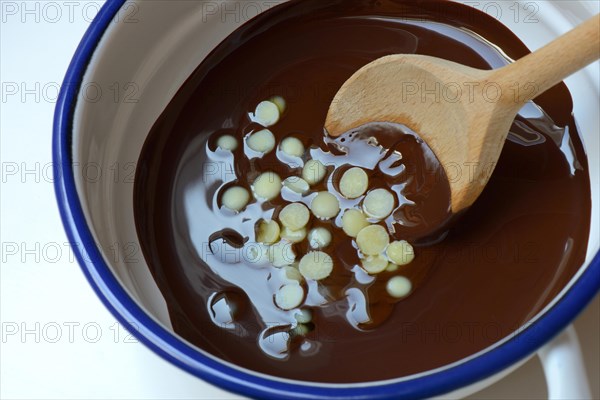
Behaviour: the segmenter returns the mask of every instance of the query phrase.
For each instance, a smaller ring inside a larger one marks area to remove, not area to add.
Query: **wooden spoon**
[[[456,213],[470,206],[478,197],[487,183],[498,159],[513,120],[523,104],[555,85],[571,74],[600,58],[600,13],[549,44],[509,65],[493,70],[480,70],[438,58],[418,55],[391,55],[380,58],[364,66],[345,82],[330,105],[325,125],[328,135],[335,137],[369,122],[389,122],[403,124],[419,134],[437,156],[449,179],[451,195],[451,210]]]

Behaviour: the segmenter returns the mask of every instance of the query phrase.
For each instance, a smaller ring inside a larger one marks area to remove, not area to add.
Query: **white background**
[[[0,311],[1,332],[0,351],[0,399],[59,399],[78,398],[161,399],[165,398],[228,399],[236,397],[206,384],[173,367],[152,353],[130,336],[105,309],[88,285],[74,260],[61,224],[55,201],[52,183],[51,134],[53,114],[57,92],[69,62],[82,35],[102,3],[97,1],[0,1],[1,10],[0,47],[0,80],[2,85],[0,119],[1,190],[0,195],[1,228]],[[546,390],[539,362],[534,358],[503,381],[472,397],[480,399],[508,399],[545,398]],[[594,398],[600,398],[600,301],[597,297],[593,303],[577,321],[576,326],[583,344]]]

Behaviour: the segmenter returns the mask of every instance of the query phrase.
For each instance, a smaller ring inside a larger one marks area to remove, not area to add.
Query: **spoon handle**
[[[524,57],[513,63],[499,69],[489,76],[489,81],[498,83],[502,89],[509,93],[516,93],[510,100],[520,104],[532,99],[560,82],[565,78],[600,58],[600,14],[598,14],[536,51]]]

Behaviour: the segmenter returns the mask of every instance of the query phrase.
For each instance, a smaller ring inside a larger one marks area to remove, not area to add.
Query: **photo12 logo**
[[[138,343],[137,339],[133,336],[129,329],[116,322],[107,327],[95,321],[80,322],[68,321],[58,322],[54,321],[50,322],[40,322],[9,321],[1,323],[1,342],[5,344],[15,341],[22,343],[34,343],[38,344],[45,343],[75,343],[79,342],[93,344],[100,342],[102,340],[107,340],[117,343]],[[137,324],[132,322],[130,325],[132,330],[138,331]]]
[[[92,262],[92,255],[87,253],[86,248],[82,243],[76,242],[26,242],[4,241],[0,245],[2,263],[38,264],[42,263],[53,264],[61,263],[74,264],[77,253],[84,262]],[[97,242],[96,247],[101,254],[107,259],[115,263],[125,263],[131,266],[140,263],[142,259],[141,251],[139,243],[135,242],[115,242],[103,245]]]
[[[52,162],[29,162],[3,161],[0,165],[0,183],[19,183],[24,184],[33,183],[37,184],[42,183],[52,184],[65,173],[65,168],[70,168],[73,173],[87,183],[106,183],[111,182],[115,184],[133,184],[135,179],[137,163],[132,161],[128,162],[110,162],[105,165],[94,162],[88,162],[84,163],[74,162],[65,166]]]
[[[1,83],[1,99],[2,103],[16,102],[25,103],[44,103],[55,104],[59,97],[61,90],[70,93],[77,91],[80,99],[89,103],[99,103],[102,99],[119,104],[135,104],[139,102],[139,97],[140,89],[137,83],[133,82],[110,82],[101,84],[97,82],[86,82],[81,85],[68,82],[61,84],[57,82],[16,82],[6,81]]]
[[[71,23],[91,23],[98,14],[105,2],[103,1],[0,1],[1,19],[2,23],[44,23],[48,24]],[[139,22],[138,16],[139,12],[139,5],[133,1],[128,1],[122,6],[113,19],[113,22],[130,23],[135,23]]]

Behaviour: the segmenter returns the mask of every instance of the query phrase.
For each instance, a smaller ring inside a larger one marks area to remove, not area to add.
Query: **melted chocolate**
[[[287,336],[295,314],[275,308],[271,293],[283,280],[278,269],[253,265],[248,249],[257,219],[276,215],[285,201],[306,201],[289,193],[269,203],[251,203],[243,214],[235,215],[219,208],[219,193],[233,183],[246,186],[262,171],[273,170],[284,178],[301,170],[291,159],[282,164],[279,151],[254,159],[241,145],[233,154],[215,149],[214,140],[225,133],[241,138],[258,127],[248,122],[248,114],[258,102],[277,94],[289,102],[281,121],[271,129],[278,140],[293,134],[302,140],[314,158],[328,159],[341,168],[360,163],[366,153],[353,148],[366,144],[365,135],[375,137],[383,150],[382,160],[399,151],[405,171],[394,178],[390,172],[400,165],[390,158],[387,168],[371,170],[371,188],[404,184],[402,192],[409,199],[427,198],[411,207],[401,207],[384,223],[401,239],[419,240],[447,218],[448,184],[435,161],[414,135],[398,135],[397,127],[381,124],[358,129],[354,138],[324,139],[323,126],[329,103],[343,82],[362,66],[379,57],[399,52],[432,55],[486,70],[508,62],[492,43],[514,60],[528,53],[524,45],[499,22],[469,7],[449,2],[422,2],[351,0],[327,1],[305,0],[290,2],[270,10],[241,27],[215,49],[184,84],[152,128],[140,157],[135,186],[136,223],[145,257],[166,300],[175,331],[189,341],[220,358],[255,371],[288,378],[324,382],[360,382],[396,378],[440,367],[482,350],[515,331],[545,307],[571,279],[585,259],[590,217],[590,192],[585,153],[571,115],[571,98],[564,84],[558,85],[525,107],[515,121],[491,180],[476,203],[438,240],[417,243],[415,261],[395,272],[383,272],[374,279],[356,270],[356,251],[334,222],[312,221],[333,231],[334,273],[318,285],[309,282],[307,302],[314,315],[307,336]],[[402,301],[392,301],[383,288],[388,278],[397,274],[409,277],[417,289]],[[337,172],[316,190],[335,190]],[[366,308],[370,321],[365,323],[361,310]]]

